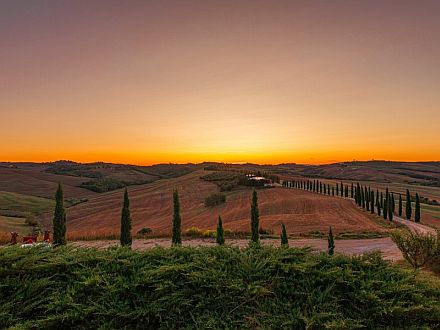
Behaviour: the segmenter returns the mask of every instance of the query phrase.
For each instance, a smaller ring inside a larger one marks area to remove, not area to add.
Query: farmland
[[[170,216],[172,212],[172,189],[177,188],[181,197],[182,221],[183,230],[193,227],[197,227],[201,229],[211,229],[215,228],[218,215],[223,216],[225,229],[245,232],[249,230],[249,206],[251,188],[241,187],[226,193],[226,203],[213,207],[206,207],[204,203],[206,197],[218,191],[217,185],[199,178],[210,172],[207,171],[197,171],[187,175],[173,179],[162,180],[148,185],[130,187],[129,191],[134,232],[144,227],[152,228],[154,234],[169,234],[171,225]],[[388,229],[376,217],[361,211],[351,201],[312,193],[295,189],[289,190],[282,188],[259,189],[259,203],[261,224],[262,228],[278,233],[282,222],[285,223],[289,233],[296,235],[305,235],[320,232],[326,233],[331,224],[336,233],[349,232],[384,232]],[[120,191],[115,191],[90,198],[87,202],[79,204],[68,209],[68,223],[69,229],[74,231],[100,229],[110,229],[118,228],[120,221],[120,211],[122,204],[122,195]],[[44,224],[50,225],[50,216]]]

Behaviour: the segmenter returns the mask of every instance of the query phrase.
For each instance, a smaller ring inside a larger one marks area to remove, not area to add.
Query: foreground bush
[[[415,232],[408,230],[400,230],[392,233],[391,235],[392,239],[402,253],[403,257],[409,262],[412,267],[416,270],[431,262],[439,255],[440,245],[440,230],[437,235],[437,236]]]
[[[386,328],[434,328],[440,324],[440,289],[416,280],[411,272],[391,266],[377,255],[351,258],[341,256],[313,255],[305,249],[290,249],[259,248],[241,250],[229,247],[152,249],[141,253],[120,248],[108,250],[78,249],[61,248],[53,250],[25,249],[6,247],[0,249],[0,328],[15,326],[19,328],[106,328],[158,328],[167,329],[190,328],[293,328],[297,329]]]

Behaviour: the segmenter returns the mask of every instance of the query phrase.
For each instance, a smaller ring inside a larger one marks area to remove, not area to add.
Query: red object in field
[[[31,244],[37,241],[37,236],[35,235],[33,236],[24,236],[23,239],[23,243]]]
[[[44,234],[44,242],[49,242],[50,240],[50,231],[45,231]]]
[[[18,234],[17,232],[11,232],[11,239],[10,243],[13,244],[17,244],[17,240]]]

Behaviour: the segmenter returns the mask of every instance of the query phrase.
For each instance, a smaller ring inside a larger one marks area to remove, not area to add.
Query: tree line
[[[319,180],[284,180],[281,185],[287,188],[293,188],[305,190],[312,192],[326,195],[337,196],[354,199],[355,203],[360,207],[370,213],[375,214],[391,221],[396,213],[396,205],[394,193],[390,192],[387,187],[384,193],[376,189],[376,193],[370,186],[363,186],[358,183],[344,184],[343,182],[334,184],[326,183]],[[415,208],[413,216],[412,203],[412,197],[409,190],[406,189],[405,212],[404,216],[408,220],[414,218],[414,222],[419,223],[421,218],[420,197],[418,193],[415,194]],[[398,195],[398,208],[397,213],[399,217],[403,217],[403,205],[402,194]]]

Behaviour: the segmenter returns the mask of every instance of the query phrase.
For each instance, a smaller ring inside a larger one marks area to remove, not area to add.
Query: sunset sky
[[[387,159],[392,160],[440,160],[440,1],[354,0],[339,1],[317,0],[292,1],[226,0],[84,1],[0,0],[0,161],[47,161],[61,159],[149,164],[163,162],[190,162],[211,161],[273,163],[289,162],[306,163],[324,163],[347,160]]]

